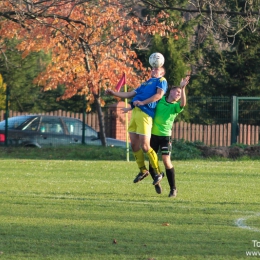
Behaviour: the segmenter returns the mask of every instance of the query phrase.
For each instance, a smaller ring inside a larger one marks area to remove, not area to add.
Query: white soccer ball
[[[149,58],[149,62],[152,67],[157,68],[161,67],[163,66],[165,61],[164,56],[160,53],[156,52],[152,54],[151,54]]]

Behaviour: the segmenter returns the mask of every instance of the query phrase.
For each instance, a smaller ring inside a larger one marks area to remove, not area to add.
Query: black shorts
[[[170,155],[172,150],[172,144],[171,137],[169,136],[161,136],[153,135],[152,133],[150,143],[151,149],[152,147],[157,154],[160,148],[161,152],[161,154],[164,155]]]

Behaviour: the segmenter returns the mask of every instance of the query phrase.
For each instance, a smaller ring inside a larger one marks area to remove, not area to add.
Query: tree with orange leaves
[[[57,1],[53,0],[40,1],[32,0],[22,0],[18,1],[2,0],[0,4],[0,36],[8,38],[15,38],[19,40],[18,49],[23,52],[25,58],[29,53],[43,50],[52,54],[52,60],[45,70],[35,78],[34,82],[46,90],[55,89],[60,84],[65,85],[66,90],[61,99],[67,99],[77,94],[86,95],[88,102],[88,109],[90,109],[89,105],[95,103],[98,111],[102,143],[105,145],[105,134],[101,109],[104,104],[101,95],[103,89],[116,85],[124,71],[127,77],[127,85],[133,88],[139,85],[141,80],[145,77],[146,71],[133,49],[133,44],[138,48],[142,48],[147,44],[148,36],[160,32],[177,33],[172,23],[167,23],[167,13],[161,13],[156,17],[143,20],[138,17],[130,15],[132,9],[123,5],[117,0],[112,2],[103,0],[98,1],[66,0]]]

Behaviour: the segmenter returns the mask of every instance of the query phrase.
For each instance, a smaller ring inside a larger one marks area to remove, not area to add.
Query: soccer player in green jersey
[[[178,114],[183,111],[183,109],[186,104],[186,99],[185,88],[189,82],[190,75],[185,77],[187,78],[182,79],[179,87],[169,86],[169,89],[167,93],[158,103],[156,109],[155,116],[153,120],[152,134],[151,137],[150,144],[156,153],[158,153],[159,149],[161,150],[162,158],[165,168],[166,174],[170,189],[169,197],[176,197],[177,191],[175,181],[175,171],[171,161],[171,143],[172,127],[175,119]],[[153,171],[152,167],[149,167],[149,171],[153,180],[153,184],[157,193],[160,194],[162,190],[160,183],[164,175],[158,175]]]

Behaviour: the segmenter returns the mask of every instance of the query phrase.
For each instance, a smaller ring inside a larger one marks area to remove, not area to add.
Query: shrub
[[[193,159],[197,159],[202,157],[201,152],[197,147],[197,145],[202,144],[201,142],[192,142],[186,141],[183,139],[178,139],[180,140],[174,139],[173,138],[172,145],[172,152],[171,159],[174,160]]]

